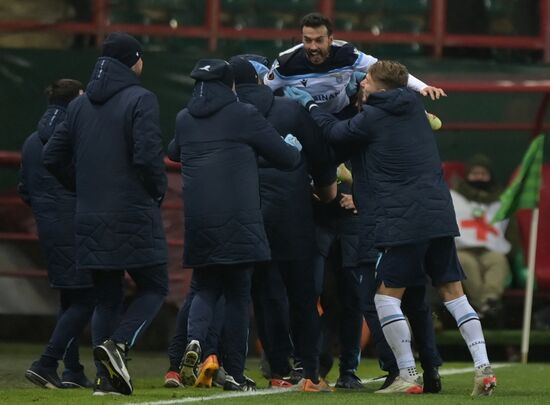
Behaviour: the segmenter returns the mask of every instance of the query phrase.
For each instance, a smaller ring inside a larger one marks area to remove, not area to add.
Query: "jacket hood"
[[[272,91],[268,86],[255,84],[241,84],[236,86],[237,95],[240,101],[254,105],[265,118],[273,106],[274,99],[274,95]]]
[[[187,106],[189,112],[192,116],[201,118],[210,116],[220,110],[227,105],[237,100],[236,96],[228,86],[219,81],[197,81],[193,89],[192,97]]]
[[[371,105],[384,110],[390,114],[395,115],[401,115],[407,112],[416,101],[417,96],[412,90],[405,88],[398,88],[396,89],[374,93],[368,96],[366,104]]]
[[[86,93],[91,102],[97,104],[103,104],[114,95],[124,89],[131,86],[140,84],[139,78],[132,70],[122,63],[115,59],[108,57],[100,57],[98,59],[87,87]]]
[[[37,127],[38,136],[43,144],[46,144],[49,139],[52,135],[55,129],[56,125],[63,121],[66,115],[66,111],[65,107],[58,105],[52,104],[48,106],[46,112],[42,116],[39,121]]]

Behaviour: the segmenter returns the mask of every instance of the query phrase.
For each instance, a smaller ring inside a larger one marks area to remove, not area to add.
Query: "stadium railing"
[[[166,24],[121,23],[112,18],[111,13],[112,3],[108,0],[92,0],[92,4],[90,21],[67,21],[47,22],[36,20],[13,19],[0,21],[0,32],[56,32],[93,35],[97,45],[101,44],[104,35],[109,32],[123,31],[131,34],[162,37],[201,38],[208,41],[209,51],[217,50],[220,39],[275,40],[295,40],[301,36],[296,28],[275,27],[225,26],[221,23],[225,7],[221,0],[204,0],[202,24],[183,19],[180,24],[176,18],[169,19]],[[457,47],[476,48],[497,48],[542,51],[544,63],[550,62],[550,0],[538,0],[539,35],[494,35],[452,34],[447,31],[447,0],[433,0],[425,3],[429,17],[426,31],[398,32],[371,30],[335,30],[335,37],[355,42],[412,44],[430,46],[432,54],[436,59],[442,57],[444,49]],[[329,17],[334,17],[339,6],[335,0],[318,0],[317,9]],[[199,12],[195,6],[189,13],[179,13],[185,15]],[[290,14],[296,5],[288,6],[286,12]],[[395,4],[412,3],[400,1]],[[299,8],[300,14],[305,11]]]

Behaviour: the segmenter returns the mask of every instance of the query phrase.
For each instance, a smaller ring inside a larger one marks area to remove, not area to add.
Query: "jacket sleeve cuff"
[[[305,106],[308,111],[311,111],[312,108],[317,107],[319,106],[312,100],[311,100],[307,102]]]

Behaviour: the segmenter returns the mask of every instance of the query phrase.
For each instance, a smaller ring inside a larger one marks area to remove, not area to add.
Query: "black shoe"
[[[438,393],[442,390],[441,380],[437,366],[432,368],[428,368],[424,370],[423,377],[423,393]]]
[[[25,371],[25,376],[29,381],[38,386],[44,388],[52,389],[56,389],[63,388],[63,385],[57,373],[57,367],[53,368],[46,367],[42,366],[38,360],[32,363],[30,368]]]
[[[194,386],[198,375],[198,366],[201,360],[201,347],[199,341],[195,340],[191,340],[191,341],[186,348],[180,364],[180,375],[182,384],[187,387],[191,387]]]
[[[231,375],[227,375],[223,388],[226,391],[256,391],[256,384],[253,380],[246,376],[244,376],[244,382],[239,384]]]
[[[115,395],[122,395],[122,392],[115,388],[111,382],[107,377],[101,376],[97,376],[95,381],[93,393],[92,395],[96,396]]]
[[[343,389],[364,389],[363,385],[360,378],[353,373],[344,373],[346,374],[341,374],[336,383],[334,388]]]
[[[391,372],[387,375],[385,380],[381,387],[380,386],[379,390],[382,390],[390,386],[395,380],[399,374],[399,372],[398,371],[394,371],[392,372]]]
[[[223,366],[219,366],[221,367],[216,371],[212,382],[213,386],[220,388],[224,388],[223,387],[225,383],[227,374]]]
[[[86,377],[83,370],[76,371],[68,370],[70,369],[65,369],[62,375],[62,384],[64,388],[93,388],[94,384]]]
[[[129,373],[126,367],[126,355],[122,349],[112,340],[108,339],[100,345],[95,347],[93,351],[94,360],[102,363],[107,368],[109,383],[123,395],[130,395],[133,391],[133,387]]]
[[[293,385],[297,385],[303,378],[303,368],[300,366],[296,366],[295,364],[295,367],[291,369],[290,373],[288,377],[288,382],[292,384]]]

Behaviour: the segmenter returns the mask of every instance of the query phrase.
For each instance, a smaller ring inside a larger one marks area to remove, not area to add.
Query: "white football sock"
[[[411,346],[411,333],[409,327],[401,309],[401,299],[379,294],[376,294],[374,300],[379,319],[381,324],[384,335],[396,359],[398,367],[400,371],[400,376],[409,379],[417,376],[416,368]]]
[[[460,297],[444,303],[446,307],[455,319],[459,329],[467,345],[470,352],[476,368],[481,368],[490,364],[488,359],[484,337],[480,321],[478,315],[469,303],[467,297],[464,295]]]

